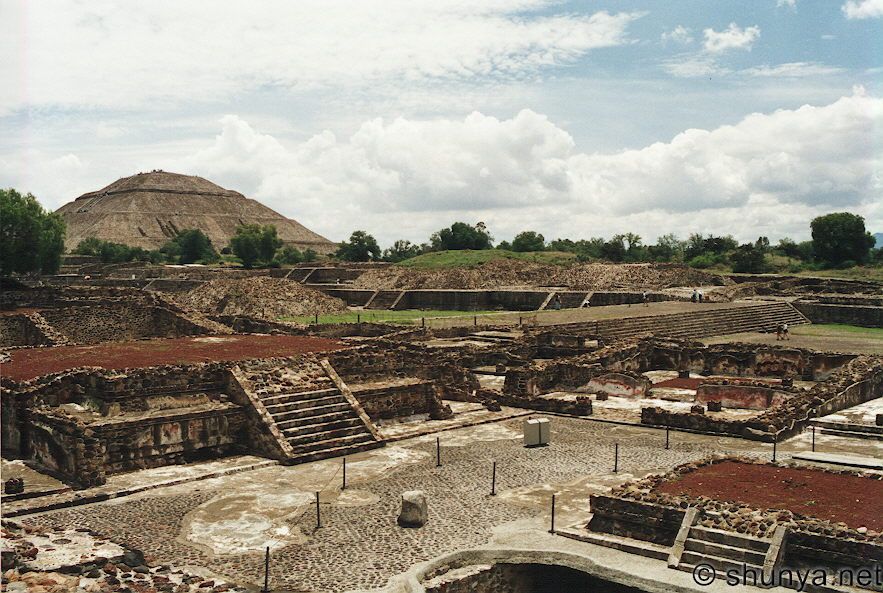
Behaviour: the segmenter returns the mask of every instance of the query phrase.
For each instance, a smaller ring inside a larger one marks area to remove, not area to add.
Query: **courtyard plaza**
[[[255,588],[263,584],[264,552],[269,547],[271,590],[330,592],[377,590],[431,559],[464,550],[522,549],[526,554],[565,553],[591,559],[607,571],[626,570],[633,576],[688,589],[694,587],[689,574],[665,569],[666,563],[550,534],[552,494],[556,495],[556,528],[585,524],[590,515],[589,497],[623,483],[715,454],[772,459],[773,445],[741,439],[671,431],[668,449],[664,430],[601,421],[545,415],[551,422],[551,444],[528,449],[522,445],[522,416],[408,438],[346,458],[346,489],[343,485],[343,459],[337,458],[286,467],[254,458],[234,458],[202,464],[146,470],[111,477],[104,491],[121,490],[119,497],[80,506],[74,500],[61,509],[21,515],[24,524],[93,530],[118,544],[143,550],[149,562],[186,568]],[[423,490],[429,502],[429,521],[423,528],[405,529],[396,524],[403,491]],[[816,435],[816,450],[846,456],[881,457],[881,443]],[[776,454],[781,461],[812,448],[809,432],[777,445]],[[492,464],[498,465],[492,494]],[[85,500],[88,490],[76,493]]]

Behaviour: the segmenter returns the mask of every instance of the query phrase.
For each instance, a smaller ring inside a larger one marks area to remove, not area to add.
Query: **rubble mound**
[[[591,263],[562,266],[546,265],[516,260],[500,259],[469,268],[414,269],[399,266],[367,271],[354,282],[356,287],[378,289],[484,289],[507,288],[564,287],[577,290],[657,289],[681,286],[703,286],[724,284],[723,280],[718,276],[680,264],[615,264]]]
[[[342,312],[347,310],[346,304],[341,300],[291,281],[266,277],[254,277],[237,279],[215,279],[173,298],[183,307],[208,314],[231,315],[239,315],[266,319]]]

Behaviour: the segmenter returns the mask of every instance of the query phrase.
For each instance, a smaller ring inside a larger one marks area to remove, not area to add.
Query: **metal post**
[[[421,327],[425,328],[425,317],[421,317]]]
[[[495,492],[496,470],[496,465],[497,467],[496,461],[493,462],[492,471],[492,486],[490,495],[495,496]]]
[[[523,324],[522,316],[519,316],[519,326],[522,326]]]
[[[666,428],[666,435],[665,448],[667,451],[670,447],[670,438],[669,434],[670,430],[668,426]]]
[[[774,436],[773,446],[773,450],[772,461],[776,463],[777,446],[777,442]]]
[[[315,315],[315,323],[318,324],[319,324],[319,316],[318,311]]]
[[[814,424],[812,427],[812,452],[815,452],[816,444],[816,428]]]
[[[552,495],[551,518],[551,527],[549,533],[555,534],[555,513],[556,495],[554,494]]]
[[[440,454],[440,439],[441,438],[437,437],[437,460],[436,467],[441,467]]]
[[[616,473],[618,472],[618,455],[619,447],[617,442],[615,445],[615,457],[614,468],[613,472]]]
[[[343,457],[343,473],[342,486],[342,490],[346,490],[346,457]]]
[[[269,577],[270,548],[268,545],[265,552],[265,565],[264,586],[262,590],[261,589],[262,593],[269,593],[268,581]]]
[[[321,528],[320,502],[320,492],[317,491],[315,494],[316,502],[317,525],[317,528]]]
[[[477,326],[477,315],[475,315],[474,318],[474,326]]]
[[[360,324],[360,313],[357,313],[357,324]]]

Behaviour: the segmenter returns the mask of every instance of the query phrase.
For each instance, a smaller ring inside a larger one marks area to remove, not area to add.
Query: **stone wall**
[[[230,375],[226,365],[220,362],[194,365],[175,365],[131,370],[126,373],[96,369],[79,369],[22,383],[4,382],[2,397],[2,447],[4,456],[30,459],[77,487],[100,485],[108,473],[179,463],[254,450],[256,425],[249,422],[242,407],[231,401],[228,392]]]
[[[207,329],[197,325],[171,310],[163,307],[124,303],[109,305],[69,307],[43,310],[42,314],[51,325],[76,343],[85,344],[159,337],[167,338],[207,334]]]
[[[469,400],[479,385],[477,380],[468,369],[477,366],[481,366],[493,352],[466,348],[455,352],[430,349],[414,344],[379,340],[375,345],[328,353],[328,359],[341,378],[348,384],[356,384],[388,379],[420,378],[433,380],[440,390],[439,396],[444,399]]]
[[[450,408],[441,401],[439,395],[440,391],[432,380],[417,380],[398,384],[394,382],[367,385],[349,384],[353,395],[362,406],[364,410],[372,420],[385,419],[410,416],[420,414],[428,414],[431,419],[443,419],[451,416]]]
[[[0,347],[43,346],[52,344],[51,342],[43,332],[36,326],[31,318],[23,313],[21,314],[14,314],[0,315]]]
[[[731,408],[764,410],[783,401],[789,397],[788,393],[765,386],[752,385],[702,383],[697,389],[695,401],[699,403],[707,403],[711,401],[720,402],[724,408]]]
[[[615,496],[601,495],[590,495],[590,505],[593,515],[587,526],[589,530],[646,541],[665,546],[673,545],[684,517],[685,509],[671,506],[638,501]]]
[[[883,327],[883,306],[836,304],[830,304],[808,301],[794,301],[793,306],[814,323],[823,324],[843,324],[879,328]]]

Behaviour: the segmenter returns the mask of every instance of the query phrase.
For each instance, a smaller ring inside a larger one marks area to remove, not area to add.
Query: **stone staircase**
[[[401,290],[378,290],[364,308],[367,309],[390,309],[399,301],[404,292]]]
[[[816,427],[820,434],[847,438],[875,440],[883,441],[883,426],[850,422],[836,421],[820,419],[812,419],[809,424]]]
[[[362,413],[355,400],[345,394],[319,363],[309,362],[300,363],[297,369],[288,367],[269,372],[252,373],[248,377],[256,395],[289,447],[289,462],[297,463],[356,453],[383,445],[366,416]]]
[[[732,532],[697,526],[692,526],[690,530],[677,568],[691,573],[698,564],[709,564],[720,574],[725,574],[727,570],[735,569],[741,572],[744,566],[747,570],[755,570],[757,575],[761,575],[770,545],[770,541]]]
[[[790,326],[810,323],[807,319],[788,303],[780,302],[761,302],[757,304],[738,306],[730,308],[703,310],[701,305],[697,305],[697,310],[689,312],[616,319],[602,320],[597,323],[597,334],[608,342],[647,334],[676,338],[697,339],[704,337],[746,332],[772,332],[780,323],[786,323]]]
[[[591,293],[583,291],[561,291],[557,293],[561,301],[562,308],[578,308],[582,307],[586,300],[590,297]]]
[[[45,317],[38,312],[29,312],[24,315],[33,325],[43,335],[50,346],[70,345],[76,343],[75,342],[52,326]]]

